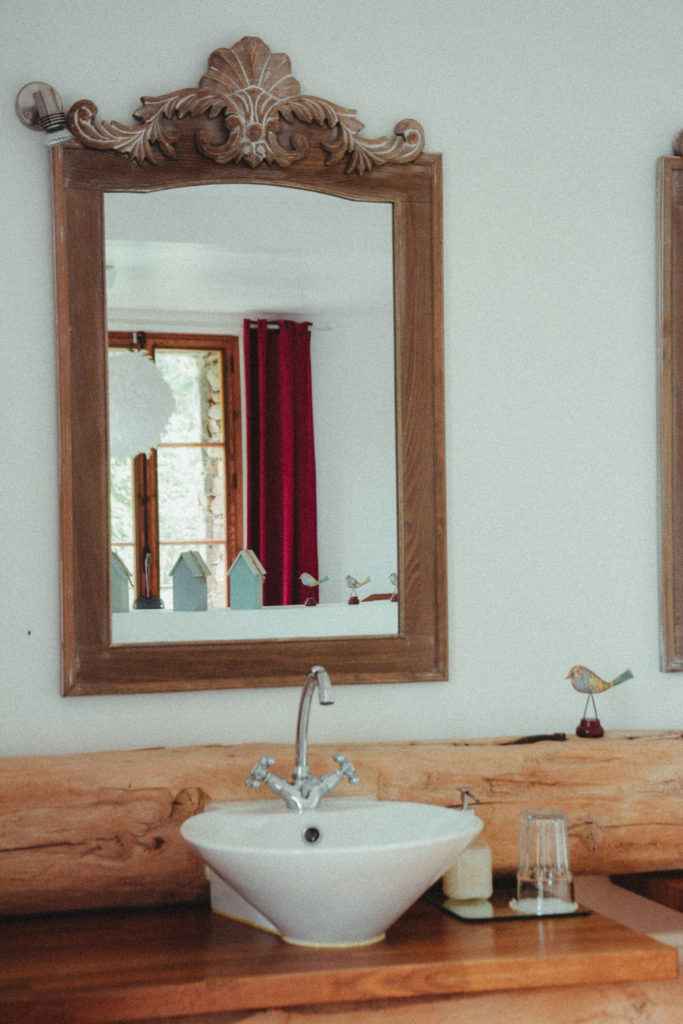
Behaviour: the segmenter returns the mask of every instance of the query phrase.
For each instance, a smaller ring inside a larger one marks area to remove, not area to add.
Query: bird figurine
[[[365,585],[370,582],[370,577],[366,577],[363,581],[358,581],[353,575],[345,575],[344,581],[348,587],[352,590],[352,594],[348,601],[348,604],[359,604],[359,599],[357,593],[358,588]]]
[[[629,668],[625,670],[611,681],[606,681],[584,666],[573,666],[566,678],[571,680],[572,686],[579,692],[588,694],[582,719],[576,730],[577,735],[584,737],[599,737],[605,734],[599,721],[595,704],[594,695],[610,689],[632,678],[633,674]],[[595,717],[591,719],[586,717],[589,702],[592,702]]]
[[[398,602],[399,599],[398,594],[398,574],[395,572],[391,572],[387,577],[392,586],[393,590],[392,595],[390,600],[393,602]]]
[[[570,679],[574,688],[578,691],[583,693],[594,694],[603,692],[628,680],[633,678],[633,673],[628,669],[623,672],[611,681],[606,681],[584,666],[574,666],[570,671],[566,678]]]
[[[327,575],[318,580],[309,573],[307,572],[302,572],[299,577],[300,582],[309,588],[309,592],[305,602],[304,602],[306,606],[313,606],[317,604],[316,600],[311,591],[313,587],[318,587],[329,579]]]

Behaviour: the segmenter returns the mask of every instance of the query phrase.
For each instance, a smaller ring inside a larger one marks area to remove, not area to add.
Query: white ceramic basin
[[[380,802],[358,798],[337,798],[324,801],[317,810],[298,813],[287,809],[279,800],[212,805],[203,813],[186,820],[181,827],[182,835],[199,853],[211,870],[212,909],[279,933],[287,941],[300,945],[347,946],[371,943],[383,938],[387,928],[444,873],[484,826],[474,814],[432,805],[403,802]]]

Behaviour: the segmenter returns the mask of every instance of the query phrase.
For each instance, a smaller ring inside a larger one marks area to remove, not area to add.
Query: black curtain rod
[[[266,323],[268,328],[278,328],[283,321],[286,321],[290,318],[284,317],[279,320],[267,320]],[[291,322],[308,324],[312,326],[312,321],[293,321]],[[256,326],[258,321],[259,320],[249,319],[250,325]],[[264,318],[257,318],[260,319],[266,319]]]

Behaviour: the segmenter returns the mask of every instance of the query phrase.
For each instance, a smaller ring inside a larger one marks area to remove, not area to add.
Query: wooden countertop
[[[132,911],[100,912],[4,919],[0,924],[4,952],[0,994],[1,1018],[7,1024],[100,1024],[176,1015],[354,1001],[652,979],[677,977],[676,950],[594,913],[586,917],[468,923],[455,920],[425,901],[419,901],[389,930],[386,941],[367,947],[345,950],[313,950],[288,945],[275,937],[213,914],[204,906]]]

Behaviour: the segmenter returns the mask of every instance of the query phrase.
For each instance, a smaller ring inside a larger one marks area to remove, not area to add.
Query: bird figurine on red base
[[[299,579],[308,589],[308,595],[304,604],[307,606],[314,606],[318,603],[313,595],[312,588],[318,587],[330,579],[327,575],[318,580],[309,573],[307,571],[300,574]]]
[[[597,715],[594,698],[595,693],[602,693],[634,677],[629,668],[610,681],[606,681],[584,666],[573,666],[566,678],[570,679],[573,687],[579,692],[588,694],[582,719],[576,730],[577,735],[588,738],[598,738],[605,734]],[[586,718],[588,704],[592,701],[595,718]]]
[[[359,604],[359,599],[357,593],[358,588],[365,585],[370,582],[370,577],[366,577],[364,580],[360,581],[351,575],[346,575],[343,580],[351,590],[352,594],[347,603],[350,604]]]

